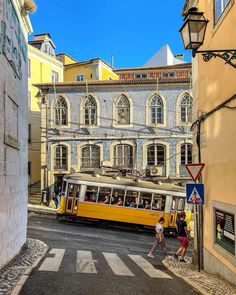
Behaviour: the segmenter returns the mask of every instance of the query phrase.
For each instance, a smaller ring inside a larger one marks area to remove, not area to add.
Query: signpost
[[[192,179],[195,183],[191,183],[186,185],[186,193],[187,203],[196,205],[195,206],[195,213],[196,229],[197,237],[198,269],[199,273],[200,271],[201,265],[201,261],[202,253],[203,249],[200,249],[200,245],[202,245],[201,239],[202,241],[200,225],[201,224],[200,211],[203,208],[200,206],[204,204],[204,185],[201,183],[196,183],[199,178],[200,180],[202,170],[206,164],[202,163],[197,163],[199,164],[186,164],[185,166],[190,175]]]

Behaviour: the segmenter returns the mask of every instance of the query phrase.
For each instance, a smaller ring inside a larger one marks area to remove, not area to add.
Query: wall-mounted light
[[[45,94],[43,93],[41,89],[40,88],[35,96],[36,98],[41,99],[41,103],[44,104],[46,102],[45,98]]]
[[[203,60],[207,62],[213,57],[219,57],[224,60],[228,64],[235,68],[236,68],[236,49],[204,50],[197,50],[203,44],[205,36],[206,28],[209,21],[204,17],[204,12],[198,12],[197,7],[192,7],[185,16],[184,20],[184,24],[182,26],[179,31],[181,34],[184,46],[188,50],[192,50],[192,54],[193,58],[198,53],[202,54]]]

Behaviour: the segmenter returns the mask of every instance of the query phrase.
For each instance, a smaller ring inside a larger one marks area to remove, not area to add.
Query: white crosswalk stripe
[[[49,271],[56,272],[58,271],[62,261],[65,251],[65,249],[50,249],[52,250],[48,253],[50,254],[54,254],[56,256],[52,257],[47,257],[42,264],[39,269],[39,271]]]
[[[95,264],[97,261],[93,259],[92,252],[90,251],[77,250],[76,265],[76,273],[97,274],[97,270]],[[115,276],[124,276],[135,277],[134,273],[129,269],[119,256],[115,253],[103,252],[103,255],[107,263],[111,269]],[[140,255],[136,255],[128,254],[128,257],[136,264],[151,278],[168,279],[172,279],[172,277],[160,270],[155,268],[152,264]],[[39,271],[58,272],[63,259],[65,253],[65,249],[51,249],[49,253],[55,256],[51,257],[46,257],[39,269]]]
[[[134,275],[124,263],[119,257],[117,254],[113,253],[109,253],[103,252],[103,254],[108,264],[112,270],[115,275],[126,276],[134,276]]]
[[[92,257],[91,251],[79,251],[78,249],[77,254],[76,271],[76,272],[81,273],[90,273],[92,274],[97,273],[94,262],[96,262]]]
[[[128,255],[143,271],[152,278],[165,278],[172,279],[172,277],[167,274],[166,273],[159,270],[155,268],[154,267],[154,266],[141,256],[139,255],[134,255],[128,254]]]

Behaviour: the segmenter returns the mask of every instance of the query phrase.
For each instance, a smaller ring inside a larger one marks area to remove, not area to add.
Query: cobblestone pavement
[[[177,276],[183,278],[186,282],[190,284],[200,291],[202,294],[227,295],[236,295],[236,288],[232,285],[219,277],[220,276],[210,274],[203,271],[199,272],[192,269],[191,258],[187,257],[186,258],[187,263],[177,261],[174,257],[168,257],[167,259],[163,260],[163,264],[171,271]]]
[[[23,248],[20,254],[15,257],[7,266],[0,270],[0,295],[10,295],[20,279],[28,269],[36,260],[45,255],[48,249],[47,245],[42,242],[38,240],[32,239],[27,239],[26,245]]]

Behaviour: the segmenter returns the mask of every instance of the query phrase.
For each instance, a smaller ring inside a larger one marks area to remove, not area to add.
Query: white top
[[[159,232],[163,232],[163,228],[162,224],[158,223],[157,223],[155,227],[156,230],[159,234]]]

